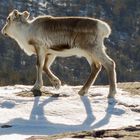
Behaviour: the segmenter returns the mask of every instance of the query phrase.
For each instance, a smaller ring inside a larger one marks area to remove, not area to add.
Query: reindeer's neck
[[[35,53],[34,47],[28,44],[28,40],[30,36],[30,30],[29,32],[30,25],[29,24],[25,24],[25,26],[23,23],[22,25],[18,25],[16,28],[16,29],[13,34],[13,37],[17,42],[22,50],[25,50],[23,51],[29,55],[31,55]]]
[[[16,26],[16,30],[14,31],[12,35],[15,40],[18,41],[19,41],[24,38],[27,37],[28,33],[27,34],[29,27],[29,25],[27,24],[20,24]]]

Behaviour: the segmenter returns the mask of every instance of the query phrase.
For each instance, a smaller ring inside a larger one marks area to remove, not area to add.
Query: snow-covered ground
[[[0,140],[4,140],[8,139],[13,140],[21,140],[29,137],[35,135],[49,135],[66,132],[70,132],[83,130],[104,129],[119,128],[125,126],[140,124],[140,113],[131,111],[130,107],[136,107],[140,106],[140,96],[136,95],[131,97],[125,92],[118,88],[118,93],[116,96],[116,100],[111,99],[107,100],[108,88],[99,86],[91,87],[89,92],[86,96],[80,97],[77,93],[81,86],[71,87],[73,86],[62,86],[60,90],[56,90],[51,87],[46,87],[45,90],[49,91],[54,94],[60,94],[59,97],[48,96],[34,97],[26,97],[16,96],[20,92],[25,91],[29,92],[32,86],[15,85],[17,86],[12,86],[0,87]]]

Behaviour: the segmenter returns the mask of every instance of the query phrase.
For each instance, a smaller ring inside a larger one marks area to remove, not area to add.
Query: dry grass
[[[125,91],[129,92],[129,94],[134,95],[140,95],[140,82],[127,82],[125,83],[118,83],[118,88],[120,88],[124,90]]]

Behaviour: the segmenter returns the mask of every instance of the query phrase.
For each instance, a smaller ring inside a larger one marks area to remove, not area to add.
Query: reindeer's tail
[[[106,23],[102,21],[99,21],[98,24],[98,33],[104,38],[108,38],[111,33],[111,29],[109,25]]]

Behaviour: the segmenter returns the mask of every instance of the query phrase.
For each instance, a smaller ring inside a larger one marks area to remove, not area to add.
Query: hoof
[[[60,89],[61,85],[61,81],[57,79],[53,79],[55,80],[51,80],[52,85],[57,89]]]
[[[39,90],[34,90],[32,91],[34,96],[34,97],[39,96],[43,95],[41,94],[43,93]]]
[[[32,92],[35,91],[40,91],[40,88],[33,87],[31,90]]]
[[[39,89],[41,88],[37,88],[35,85],[31,90],[33,93],[34,97],[39,96],[43,95],[42,94],[41,90]]]
[[[115,94],[117,93],[116,90],[111,92],[110,92],[108,96],[108,98],[115,98]]]
[[[107,98],[112,99],[110,98],[115,98],[115,95],[111,95],[109,94]]]
[[[88,91],[81,90],[77,93],[81,96],[84,96],[87,92]]]
[[[35,84],[31,90],[32,91],[40,91],[41,88],[43,84],[35,83]]]

